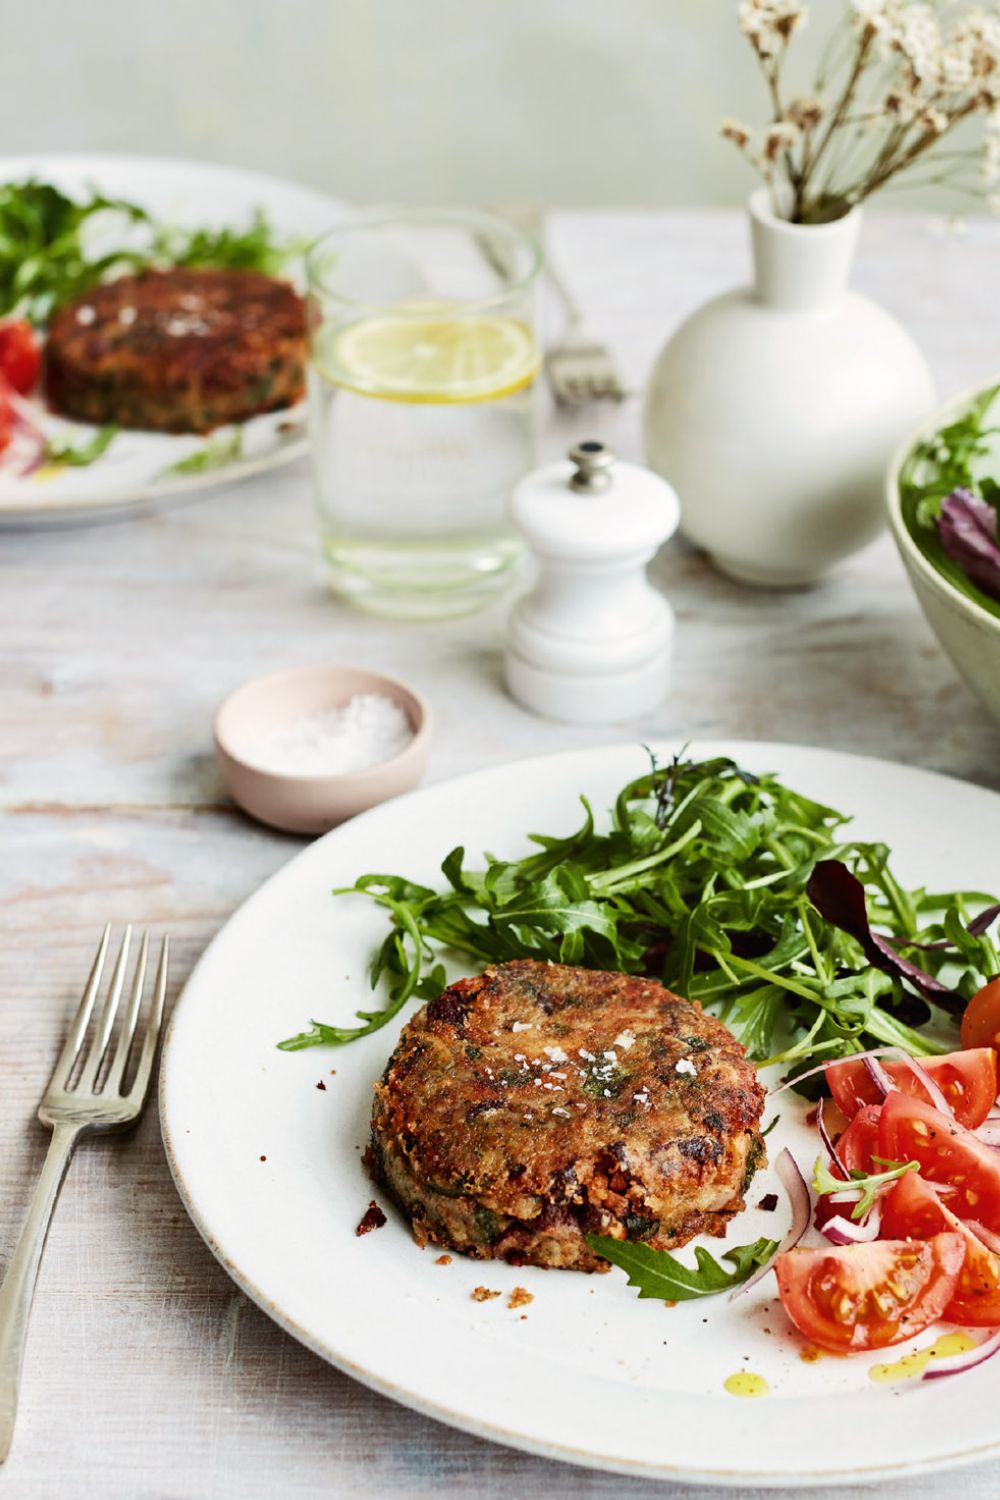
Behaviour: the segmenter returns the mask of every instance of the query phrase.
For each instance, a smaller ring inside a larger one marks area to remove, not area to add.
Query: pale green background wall
[[[716,132],[722,113],[759,117],[764,97],[748,49],[735,28],[735,0],[274,0],[0,0],[4,84],[0,90],[0,151],[60,149],[146,151],[228,161],[295,176],[350,198],[372,201],[491,201],[519,199],[568,205],[737,203],[751,184],[749,172]],[[811,48],[841,0],[812,0]]]

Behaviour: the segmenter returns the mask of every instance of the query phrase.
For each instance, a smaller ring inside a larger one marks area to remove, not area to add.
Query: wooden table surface
[[[608,740],[670,735],[782,739],[886,756],[1000,788],[1000,737],[955,676],[919,613],[887,536],[816,591],[781,596],[746,591],[719,578],[681,542],[662,552],[654,576],[676,604],[679,625],[672,695],[653,716],[609,731],[569,728],[528,716],[504,697],[498,681],[502,609],[448,625],[385,624],[351,612],[327,594],[315,542],[308,475],[304,463],[147,517],[87,528],[0,536],[0,796],[3,806],[0,972],[0,1260],[11,1250],[47,1140],[33,1113],[102,924],[110,918],[170,930],[174,944],[173,994],[226,916],[300,845],[249,823],[226,801],[211,757],[210,718],[223,694],[250,675],[298,662],[337,659],[384,669],[415,682],[433,703],[437,724],[431,780],[519,757]],[[152,1108],[135,1136],[84,1146],[70,1170],[43,1263],[24,1374],[20,1423],[0,1491],[23,1500],[251,1500],[284,1496],[504,1497],[654,1497],[672,1490],[534,1459],[454,1432],[374,1395],[300,1347],[239,1293],[202,1244],[172,1188]],[[745,230],[738,214],[675,211],[667,214],[561,215],[552,222],[551,247],[594,321],[619,352],[633,389],[639,389],[660,342],[690,308],[746,274]],[[930,357],[942,395],[995,373],[1000,363],[996,292],[1000,229],[978,222],[963,232],[923,218],[872,217],[865,228],[855,284],[908,322]],[[638,401],[548,425],[549,454],[578,437],[603,436],[630,458],[638,455]],[[933,1477],[904,1486],[907,1497],[950,1496],[955,1478]],[[960,1481],[977,1498],[997,1493],[993,1470],[977,1468]]]

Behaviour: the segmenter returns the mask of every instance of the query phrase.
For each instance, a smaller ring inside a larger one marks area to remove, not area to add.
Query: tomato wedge
[[[41,365],[41,356],[39,339],[31,324],[26,319],[13,319],[0,323],[0,373],[14,391],[22,395],[28,394],[38,382]]]
[[[940,1089],[959,1122],[971,1129],[982,1123],[993,1105],[997,1092],[997,1056],[989,1042],[944,1055],[920,1059],[920,1065]],[[825,1066],[826,1079],[836,1104],[849,1119],[862,1105],[882,1102],[880,1092],[860,1060],[847,1059]],[[899,1091],[933,1103],[919,1077],[902,1061],[882,1060],[881,1065]],[[998,990],[995,1031],[1000,1032],[1000,992]]]
[[[882,1107],[879,1124],[879,1156],[896,1161],[917,1160],[923,1175],[931,1181],[954,1187],[955,1191],[949,1198],[949,1207],[958,1217],[978,1220],[991,1230],[1000,1230],[1000,1153],[987,1146],[963,1126],[923,1101],[894,1091],[890,1093]]]
[[[968,1048],[988,1047],[1000,1050],[1000,975],[987,982],[969,1001],[962,1018],[960,1035],[963,1047]]]
[[[866,1173],[881,1170],[873,1161],[873,1157],[880,1154],[879,1124],[881,1116],[881,1104],[869,1104],[858,1109],[849,1125],[836,1143],[837,1154],[849,1173],[857,1171]]]
[[[941,1233],[961,1233],[965,1244],[964,1259],[952,1298],[942,1314],[948,1320],[964,1326],[1000,1326],[1000,1256],[991,1252],[963,1222],[953,1214],[935,1190],[917,1174],[911,1172],[901,1179],[883,1201],[882,1230],[889,1238],[929,1239]]]
[[[964,1238],[958,1233],[940,1233],[927,1240],[885,1240],[839,1248],[791,1249],[775,1260],[780,1299],[791,1321],[812,1344],[836,1353],[882,1348],[910,1339],[939,1318],[952,1299],[965,1256]]]

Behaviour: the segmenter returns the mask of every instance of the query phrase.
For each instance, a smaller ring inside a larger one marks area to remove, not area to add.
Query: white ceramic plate
[[[390,1205],[387,1226],[360,1239],[353,1232],[373,1192],[361,1169],[373,1085],[403,1021],[345,1049],[281,1053],[273,1045],[313,1018],[347,1021],[368,996],[365,963],[384,922],[363,897],[331,898],[329,890],[367,871],[400,871],[436,884],[439,861],[456,843],[512,856],[525,850],[522,830],[562,831],[578,825],[582,790],[599,810],[648,763],[639,747],[620,745],[497,768],[424,790],[366,814],[307,848],[245,904],[207,949],[175,1011],[165,1048],[160,1095],[164,1140],[181,1195],[206,1241],[241,1287],[294,1336],[342,1369],[397,1400],[476,1434],[561,1459],[638,1475],[748,1486],[870,1481],[1000,1454],[1000,1360],[952,1380],[889,1386],[871,1383],[868,1356],[805,1363],[769,1280],[736,1304],[719,1297],[667,1307],[635,1298],[621,1274],[587,1276],[462,1259],[439,1267],[433,1247],[420,1251]],[[773,770],[803,792],[856,814],[856,832],[891,843],[897,872],[910,884],[997,888],[1000,798],[984,790],[910,768],[813,749],[761,744],[698,744],[698,754],[732,754],[752,770]],[[786,1143],[807,1166],[816,1154],[816,1134],[803,1123],[804,1104],[785,1093],[771,1147]],[[779,1212],[748,1211],[729,1230],[734,1244],[785,1232],[784,1195]],[[746,1368],[767,1378],[769,1397],[737,1399],[722,1389],[727,1376]],[[509,1310],[506,1297],[516,1284],[535,1294],[526,1310]],[[479,1304],[469,1295],[478,1284],[503,1291],[503,1297]],[[753,1183],[752,1204],[775,1185],[767,1174]]]
[[[306,451],[304,401],[292,409],[263,415],[242,424],[242,453],[221,466],[186,475],[167,472],[173,465],[204,448],[205,437],[130,431],[119,432],[104,456],[90,466],[20,477],[0,468],[0,527],[45,525],[94,520],[225,483],[299,457]],[[247,226],[256,207],[262,208],[280,237],[295,239],[319,235],[344,216],[341,205],[318,191],[253,172],[191,161],[123,156],[71,155],[0,157],[0,182],[17,182],[33,175],[51,182],[74,197],[96,188],[108,196],[136,201],[160,220],[182,226]],[[47,414],[42,420],[47,433],[78,443],[85,442],[96,429]],[[216,441],[233,430],[228,427],[211,436]]]

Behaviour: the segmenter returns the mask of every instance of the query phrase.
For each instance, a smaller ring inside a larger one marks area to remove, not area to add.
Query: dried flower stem
[[[838,218],[923,160],[931,167],[946,157],[939,146],[961,124],[975,116],[987,117],[980,183],[984,190],[1000,180],[1000,10],[988,11],[965,0],[843,0],[851,28],[838,27],[827,42],[814,96],[786,101],[782,77],[790,42],[807,17],[801,0],[739,0],[739,25],[754,51],[767,91],[772,117],[759,134],[734,120],[724,121],[723,130],[771,187],[776,207],[796,223],[816,223]],[[938,10],[952,19],[949,32],[943,34]],[[971,165],[974,151],[955,152]],[[960,174],[948,171],[941,181]]]

